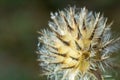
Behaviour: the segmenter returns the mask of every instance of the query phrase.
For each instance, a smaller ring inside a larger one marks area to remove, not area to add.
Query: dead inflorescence
[[[39,56],[38,60],[40,61],[40,65],[44,70],[45,71],[44,74],[47,75],[50,80],[104,80],[105,76],[109,76],[102,73],[106,72],[105,68],[108,68],[111,64],[111,57],[112,53],[116,51],[116,49],[114,49],[114,45],[120,40],[120,38],[114,39],[111,38],[111,33],[110,28],[112,23],[108,24],[107,23],[107,18],[106,18],[102,15],[99,14],[101,13],[96,13],[90,12],[85,8],[81,8],[81,10],[77,12],[75,7],[71,7],[68,9],[66,9],[63,11],[56,12],[55,14],[51,13],[51,17],[52,21],[49,22],[49,26],[50,30],[43,30],[40,37],[37,39],[39,39],[38,48],[38,52]]]

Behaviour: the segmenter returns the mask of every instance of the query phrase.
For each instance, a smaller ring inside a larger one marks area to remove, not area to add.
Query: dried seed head
[[[38,50],[39,57],[38,59],[40,62],[41,60],[40,65],[45,71],[44,74],[48,76],[50,80],[102,80],[104,79],[104,75],[103,72],[106,72],[105,67],[106,67],[111,64],[109,62],[112,52],[116,51],[111,49],[117,41],[118,42],[120,39],[120,38],[116,39],[117,40],[111,39],[111,37],[110,28],[111,24],[107,24],[107,18],[105,18],[102,16],[100,16],[100,13],[96,13],[88,12],[89,11],[84,8],[81,8],[80,12],[77,12],[75,7],[70,7],[69,9],[65,9],[65,11],[58,11],[60,12],[54,14],[52,13],[51,12],[51,17],[52,21],[49,22],[49,26],[51,30],[43,30],[42,32],[42,36],[39,37]]]

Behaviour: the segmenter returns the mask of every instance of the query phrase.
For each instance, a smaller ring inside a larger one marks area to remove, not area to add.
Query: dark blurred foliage
[[[119,30],[120,32],[120,0],[0,0],[0,80],[47,80],[42,78],[45,78],[43,77],[39,77],[39,74],[41,74],[40,69],[36,60],[37,58],[37,54],[36,56],[35,52],[37,48],[37,37],[39,36],[37,32],[38,31],[43,28],[48,26],[47,25],[47,24],[50,19],[50,15],[49,15],[51,11],[54,12],[62,9],[69,6],[73,6],[75,5],[78,7],[83,7],[85,6],[90,10],[103,12],[102,13],[109,18],[109,22],[113,20],[114,22],[113,26],[112,27],[113,32],[117,33],[117,35],[120,35]],[[118,69],[114,72],[118,71],[118,74],[119,76],[120,72],[119,73],[120,69]],[[120,80],[120,78],[118,77],[116,77],[116,80]],[[118,61],[119,62],[120,62],[119,58]],[[116,76],[117,74],[114,74]]]

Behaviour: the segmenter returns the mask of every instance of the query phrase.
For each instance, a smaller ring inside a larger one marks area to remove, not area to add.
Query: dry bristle
[[[112,25],[107,25],[107,19],[102,16],[100,16],[100,13],[96,13],[94,14],[83,8],[82,7],[80,12],[77,12],[75,6],[74,8],[70,7],[67,11],[67,9],[64,11],[59,11],[59,13],[54,13],[56,14],[51,13],[51,19],[54,21],[49,22],[49,26],[51,30],[45,30],[41,33],[41,32],[39,33],[43,36],[39,37],[38,50],[37,52],[39,56],[39,59],[37,60],[41,61],[40,66],[47,70],[49,74],[47,74],[50,80],[104,80],[104,76],[103,71],[106,72],[105,67],[106,66],[111,65],[108,60],[109,60],[111,56],[110,56],[114,51],[111,52],[111,49],[114,44],[120,40],[120,38],[118,38],[115,40],[110,38],[110,26]]]

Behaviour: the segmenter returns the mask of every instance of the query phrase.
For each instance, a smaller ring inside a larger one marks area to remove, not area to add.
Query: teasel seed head
[[[70,8],[63,10],[65,11],[60,11],[53,14],[54,13],[51,13],[51,17],[52,21],[49,22],[49,26],[50,30],[42,30],[42,32],[38,32],[42,35],[39,37],[38,38],[39,42],[38,43],[38,52],[37,50],[38,56],[38,61],[40,61],[40,65],[44,71],[43,75],[47,75],[50,80],[104,80],[105,76],[107,76],[103,73],[106,73],[106,68],[110,68],[108,67],[111,66],[111,54],[117,50],[115,47],[116,43],[120,40],[120,38],[114,39],[111,38],[111,27],[112,23],[108,24],[107,22],[107,18],[106,18],[102,15],[99,14],[101,13],[93,13],[92,11],[90,12],[85,8],[81,8],[80,12],[76,10],[76,7],[68,7]]]

